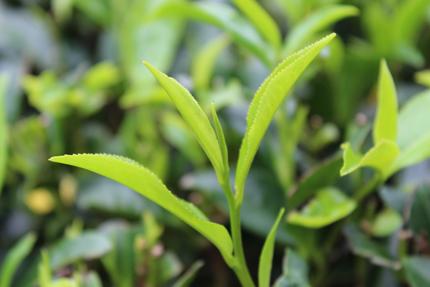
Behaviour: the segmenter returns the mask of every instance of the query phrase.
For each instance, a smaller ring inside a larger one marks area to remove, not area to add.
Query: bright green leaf
[[[308,41],[312,41],[316,34],[327,29],[331,25],[344,18],[358,15],[359,11],[356,7],[348,5],[334,5],[326,8],[318,9],[312,14],[310,15],[291,30],[288,35],[285,42],[285,46],[283,50],[283,55],[288,55],[304,46]]]
[[[247,17],[254,25],[261,35],[269,41],[274,49],[276,50],[280,47],[281,41],[281,34],[278,27],[276,23],[272,18],[260,5],[256,0],[233,0],[233,2]]]
[[[31,251],[36,241],[36,237],[32,232],[18,241],[7,254],[4,260],[0,270],[0,287],[11,287],[13,277],[17,269],[21,263],[28,255]]]
[[[397,115],[398,111],[397,102],[397,97],[393,79],[385,61],[381,61],[380,68],[377,93],[378,97],[378,107],[375,120],[374,122],[373,135],[374,144],[377,145],[380,141],[386,140],[395,142],[397,139]]]
[[[225,168],[223,165],[222,154],[218,143],[216,134],[207,116],[192,95],[178,82],[174,79],[169,77],[145,61],[145,64],[167,93],[185,121],[192,130],[200,145],[208,157],[217,173],[220,179],[223,173]]]
[[[259,284],[257,285],[260,287],[269,287],[270,283],[270,278],[272,267],[272,262],[277,229],[280,222],[283,217],[285,210],[281,209],[276,220],[271,229],[266,239],[261,252],[259,261],[258,280]]]
[[[424,71],[417,72],[415,75],[415,80],[416,82],[429,88],[430,88],[430,70],[422,70]]]
[[[383,237],[388,236],[390,235],[401,227],[403,221],[401,216],[399,213],[392,209],[385,209],[380,213],[376,216],[375,220],[372,225],[372,234],[375,236]]]
[[[343,150],[343,157],[344,161],[340,172],[341,176],[346,175],[360,168],[365,167],[370,167],[375,169],[379,171],[385,175],[389,174],[390,168],[394,161],[397,157],[399,153],[398,146],[393,141],[382,140],[375,146],[367,152],[364,156],[355,152],[349,143],[346,143],[341,146]]]
[[[198,91],[204,91],[208,89],[209,85],[213,72],[216,60],[219,55],[225,48],[229,43],[230,39],[224,35],[223,35],[209,42],[201,49],[193,60],[191,71],[192,78],[194,82],[195,88]]]
[[[56,162],[83,168],[101,175],[116,181],[138,192],[144,196],[167,210],[188,224],[203,235],[215,245],[220,251],[227,263],[231,265],[232,259],[232,242],[228,232],[224,226],[211,222],[197,207],[177,197],[169,191],[165,185],[149,170],[134,161],[123,157],[103,154],[83,154],[79,155],[69,155],[53,157],[49,160]]]
[[[275,68],[258,89],[250,105],[247,118],[247,129],[241,145],[235,179],[236,196],[240,204],[242,202],[245,182],[247,176],[252,162],[262,139],[276,111],[285,98],[295,82],[305,69],[320,52],[335,36],[335,34],[331,34],[294,54],[287,58]]]
[[[109,62],[102,62],[93,66],[87,71],[83,77],[83,83],[86,88],[93,90],[98,90],[105,89],[109,87],[118,83],[120,75],[118,70],[115,65]]]
[[[294,211],[288,215],[288,222],[297,225],[303,226],[309,228],[320,228],[330,224],[347,216],[355,209],[356,203],[347,197],[340,191],[334,188],[326,188],[321,190],[317,193],[315,198],[310,201],[300,212]]]
[[[267,65],[271,65],[274,56],[272,51],[270,49],[251,25],[233,9],[227,5],[220,3],[207,1],[203,1],[194,3],[190,2],[174,2],[170,1],[160,7],[154,14],[154,18],[165,17],[163,16],[180,17],[184,17],[203,22],[208,23],[217,27],[229,34],[233,40],[253,53]]]

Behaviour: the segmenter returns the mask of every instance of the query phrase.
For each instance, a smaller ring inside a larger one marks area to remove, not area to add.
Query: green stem
[[[232,237],[234,252],[234,256],[235,262],[232,267],[242,286],[247,287],[254,287],[255,285],[250,274],[246,261],[243,246],[241,230],[240,211],[241,206],[235,204],[235,200],[231,189],[229,180],[225,178],[224,182],[222,185],[223,190],[227,197],[228,204],[230,217],[230,221]]]

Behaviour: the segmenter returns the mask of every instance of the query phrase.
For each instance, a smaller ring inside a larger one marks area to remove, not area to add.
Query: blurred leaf
[[[204,265],[205,264],[201,261],[196,261],[173,285],[173,287],[187,287],[191,285],[197,273]]]
[[[256,55],[261,61],[267,65],[271,65],[273,56],[273,54],[252,26],[233,9],[225,4],[221,3],[205,1],[195,3],[185,2],[169,2],[159,8],[155,13],[154,18],[169,16],[180,17],[184,17],[208,23],[215,26],[229,34],[234,41]]]
[[[397,138],[397,115],[398,111],[397,104],[397,95],[393,79],[385,61],[381,61],[380,68],[377,93],[378,97],[378,107],[374,123],[373,134],[373,140],[375,145],[384,140],[396,142]]]
[[[378,213],[373,223],[372,224],[371,231],[374,236],[383,237],[391,235],[394,232],[401,228],[403,220],[400,214],[396,211],[392,209],[384,209],[382,212]]]
[[[50,264],[52,270],[56,270],[59,268],[80,260],[89,260],[99,258],[111,251],[112,245],[110,241],[104,236],[95,232],[87,231],[74,238],[67,238],[60,241],[49,250]]]
[[[214,104],[217,111],[222,108],[227,107],[233,106],[242,102],[244,97],[243,89],[240,83],[236,80],[232,80],[224,86],[216,87],[212,89],[207,92],[207,96],[204,96],[205,102],[201,103],[205,110],[209,110],[209,106]]]
[[[94,65],[87,71],[83,77],[83,83],[85,87],[91,90],[96,91],[108,88],[118,83],[120,75],[118,70],[115,65],[109,62],[101,62]]]
[[[75,0],[51,0],[53,12],[57,21],[62,22],[67,21],[70,17],[72,12],[73,6]]]
[[[55,207],[56,203],[54,198],[50,191],[45,188],[37,188],[32,190],[27,193],[25,199],[25,203],[32,212],[39,215],[44,215],[50,213]]]
[[[429,88],[430,88],[430,70],[422,70],[424,71],[417,72],[415,75],[415,80],[416,82]]]
[[[270,14],[265,11],[256,0],[233,0],[233,2],[247,17],[253,24],[262,36],[271,44],[275,51],[279,49],[281,42],[281,34],[277,25],[270,15]]]
[[[277,66],[261,85],[257,91],[250,105],[247,118],[247,130],[243,139],[239,154],[235,180],[236,197],[239,203],[242,202],[245,182],[252,162],[256,154],[261,141],[276,111],[285,98],[295,82],[305,69],[319,53],[335,36],[335,34],[330,35],[290,56]]]
[[[184,122],[182,118],[177,115],[173,113],[164,113],[161,124],[161,130],[165,139],[172,145],[178,149],[183,154],[197,167],[201,167],[204,163],[206,159],[199,146],[192,132],[188,126]]]
[[[308,267],[305,260],[301,257],[298,253],[291,249],[286,249],[283,261],[283,269],[282,274],[276,281],[273,287],[294,287],[292,286],[301,287],[309,287],[311,286],[308,280]]]
[[[155,281],[151,283],[155,284],[152,286],[163,286],[174,277],[178,275],[182,270],[182,265],[177,257],[174,253],[170,252],[166,252],[160,257],[156,259],[151,267],[151,272],[155,275],[151,278]]]
[[[425,234],[429,239],[430,237],[430,189],[427,187],[421,187],[416,191],[411,210],[410,219],[410,226],[413,232],[418,236],[421,234]]]
[[[118,287],[129,287],[135,285],[135,273],[137,261],[136,243],[137,235],[143,232],[140,229],[128,226],[127,222],[110,221],[103,223],[99,230],[103,234],[109,237],[112,244],[112,251],[104,255],[102,259],[102,262],[109,274],[114,285]]]
[[[274,248],[276,236],[276,231],[277,233],[278,226],[282,219],[285,211],[284,209],[281,209],[276,220],[271,229],[264,243],[263,248],[261,252],[259,262],[258,277],[259,287],[269,287],[270,283],[270,277],[272,269],[272,264]]]
[[[36,237],[34,233],[29,233],[18,241],[8,252],[1,266],[0,273],[0,287],[7,287],[12,286],[12,281],[15,273],[22,261],[28,256],[32,249],[36,241]]]
[[[227,46],[230,42],[230,39],[224,35],[218,37],[204,45],[202,49],[198,53],[193,60],[191,69],[191,73],[194,84],[197,91],[205,91],[209,89],[211,79],[216,61],[220,54]]]
[[[228,265],[232,263],[232,242],[229,234],[224,226],[212,222],[195,206],[177,197],[169,191],[165,185],[151,172],[144,167],[129,159],[118,156],[98,154],[83,154],[79,155],[69,155],[53,157],[50,161],[61,163],[83,168],[114,180],[136,191],[164,208],[198,231],[214,244],[220,251]]]
[[[412,287],[417,287],[428,286],[430,283],[430,275],[428,271],[430,267],[430,258],[424,257],[414,256],[412,257],[407,257],[402,260],[403,266],[405,270],[406,276],[408,283],[410,283]]]
[[[427,124],[430,120],[430,114],[427,107],[430,105],[430,91],[426,91],[415,96],[410,100],[406,104],[401,110],[399,116],[398,139],[397,141],[401,151],[392,168],[392,173],[404,167],[418,163],[430,157],[430,130]]]
[[[6,99],[5,95],[6,91],[7,81],[5,76],[0,74],[0,196],[2,191],[6,172],[6,167],[8,152],[8,130],[6,117],[5,100]]]
[[[378,242],[373,241],[360,231],[358,227],[353,225],[347,225],[344,229],[344,233],[351,247],[353,252],[357,255],[367,258],[374,264],[385,267],[391,268],[396,270],[400,269],[400,262],[393,258],[388,251],[388,247]]]
[[[224,170],[227,168],[224,166],[220,147],[214,130],[207,116],[200,106],[190,93],[178,82],[174,79],[169,77],[146,62],[144,63],[158,81],[160,85],[164,88],[184,120],[192,130],[197,140],[211,162],[217,174],[219,179],[223,179]]]
[[[288,209],[290,210],[295,208],[302,204],[314,194],[321,188],[325,186],[331,186],[339,176],[339,170],[342,164],[341,158],[339,154],[337,154],[309,171],[309,174],[306,174],[303,179],[300,180],[296,189],[293,193],[288,200]]]
[[[333,5],[315,11],[300,22],[289,32],[284,44],[283,55],[288,55],[305,46],[310,41],[314,40],[317,34],[327,29],[341,19],[358,15],[359,11],[356,7],[348,5]]]
[[[111,15],[109,9],[109,4],[108,6],[109,1],[103,0],[88,1],[84,0],[72,0],[74,5],[90,18],[93,21],[100,25],[105,25],[109,24]],[[63,0],[58,0],[58,2],[65,1]]]
[[[95,178],[92,178],[80,187],[78,197],[77,206],[82,209],[106,213],[110,215],[121,216],[132,218],[139,218],[144,210],[148,209],[148,203],[140,196],[131,190],[117,183],[107,179],[99,177]]]
[[[313,199],[299,212],[293,211],[288,214],[288,222],[292,224],[299,225],[309,228],[320,228],[330,224],[347,216],[356,208],[356,203],[347,197],[340,191],[334,188],[326,188],[319,191]]]
[[[185,22],[181,19],[172,19],[171,17],[154,21],[149,21],[153,11],[172,1],[166,0],[146,0],[142,1],[113,1],[117,4],[112,7],[116,19],[114,26],[115,36],[118,43],[118,49],[121,66],[124,71],[129,84],[128,88],[122,97],[120,102],[121,106],[127,108],[137,106],[146,103],[152,98],[160,97],[160,90],[155,86],[156,81],[151,75],[149,71],[141,64],[142,60],[148,60],[162,71],[167,72],[175,60],[175,55],[183,35],[184,27]]]

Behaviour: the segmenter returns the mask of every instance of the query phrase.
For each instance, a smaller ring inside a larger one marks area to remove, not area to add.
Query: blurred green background
[[[290,97],[282,106],[264,140],[250,174],[242,215],[246,251],[252,272],[256,273],[259,251],[280,207],[298,208],[324,187],[333,186],[350,196],[370,179],[369,170],[340,178],[340,143],[349,140],[356,146],[369,146],[369,131],[375,111],[375,89],[380,59],[386,59],[395,80],[400,105],[416,94],[428,90],[430,84],[430,0],[267,0],[259,1],[272,17],[283,39],[267,38],[230,1],[121,0],[1,0],[0,5],[0,261],[0,287],[43,286],[239,286],[213,246],[183,223],[127,188],[87,172],[49,163],[48,158],[53,155],[88,152],[120,154],[134,159],[152,170],[179,196],[195,203],[217,222],[228,224],[227,206],[207,159],[167,96],[141,63],[146,60],[175,78],[191,91],[207,112],[214,102],[225,130],[232,164],[236,162],[241,139],[245,131],[247,107],[257,87],[281,59],[334,30],[338,35],[299,80]],[[397,174],[364,201],[348,223],[342,222],[318,229],[283,222],[279,232],[273,272],[277,286],[430,286],[430,242],[430,163],[424,161]],[[283,259],[287,247],[289,256]],[[295,271],[285,272],[286,266]]]

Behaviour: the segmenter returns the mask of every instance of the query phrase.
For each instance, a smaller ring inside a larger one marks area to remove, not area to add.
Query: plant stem
[[[229,179],[224,179],[222,186],[223,190],[227,197],[230,218],[230,222],[232,237],[234,252],[235,263],[232,267],[242,286],[247,287],[254,287],[255,285],[250,274],[246,261],[243,246],[241,230],[240,211],[241,206],[235,204],[235,200],[233,194],[231,190]]]

